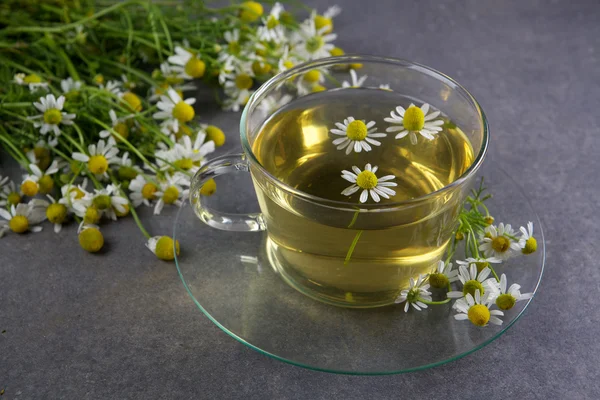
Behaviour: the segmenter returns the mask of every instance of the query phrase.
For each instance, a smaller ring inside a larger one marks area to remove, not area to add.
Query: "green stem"
[[[493,275],[497,281],[498,282],[500,282],[500,278],[498,276],[496,272],[492,266],[491,263],[487,263],[489,264],[488,266],[490,269]]]
[[[4,128],[4,127],[0,126],[0,127],[5,135],[0,135],[0,140],[2,140],[14,153],[13,158],[16,154],[19,158],[14,158],[23,165],[28,165],[29,163],[27,158],[25,154],[19,149],[15,146],[9,138],[10,137]]]
[[[83,134],[80,128],[77,124],[73,123],[73,127],[76,131],[79,137],[80,142],[81,146],[85,146],[85,141],[83,135]]]
[[[79,150],[80,150],[81,153],[86,154],[87,154],[87,152],[82,145],[80,145],[77,141],[70,137],[70,135],[66,134],[64,134],[60,136],[62,136],[64,137]]]
[[[349,262],[356,246],[363,232],[362,230],[358,232],[357,232],[356,236],[355,236],[351,245],[348,251],[344,261],[344,265],[347,265]]]
[[[4,103],[0,104],[0,108],[20,108],[31,107],[33,103],[29,102],[14,102],[12,103]]]
[[[417,300],[428,305],[439,305],[446,304],[452,300],[449,298],[446,299],[441,301],[429,301],[424,299],[420,297],[417,297]]]
[[[349,225],[348,224],[348,228],[352,228],[352,227],[355,223],[357,219],[360,212],[360,209],[358,209],[354,214],[352,219]]]
[[[138,227],[142,233],[147,239],[151,239],[151,236],[148,232],[143,226],[131,202],[128,198],[129,197],[125,196],[128,200],[130,211]]]

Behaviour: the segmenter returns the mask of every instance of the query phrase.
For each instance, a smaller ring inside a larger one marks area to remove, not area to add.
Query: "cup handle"
[[[195,175],[192,179],[190,187],[190,202],[195,213],[205,223],[214,228],[227,231],[248,232],[264,231],[266,227],[262,213],[251,213],[245,214],[227,213],[216,210],[206,206],[205,201],[205,197],[199,193],[206,182],[218,176],[230,173],[249,172],[249,167],[245,154],[235,154],[218,157],[206,163]]]

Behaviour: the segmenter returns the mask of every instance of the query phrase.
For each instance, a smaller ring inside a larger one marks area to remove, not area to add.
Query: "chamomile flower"
[[[194,118],[195,114],[194,108],[191,106],[196,103],[196,98],[189,98],[184,101],[174,89],[168,89],[168,96],[161,96],[157,106],[161,111],[154,113],[153,118],[160,119],[170,120],[177,124],[189,122]]]
[[[127,210],[128,200],[121,196],[119,186],[111,184],[101,190],[95,189],[94,193],[91,197],[91,205],[95,207],[99,211],[101,215],[105,215],[112,220],[116,220],[117,215],[115,213],[125,214]],[[80,207],[80,203],[76,203],[73,208]],[[80,208],[78,211],[82,211]]]
[[[368,77],[367,75],[364,75],[359,78],[357,75],[356,71],[354,69],[350,69],[349,74],[350,72],[350,81],[343,81],[342,83],[342,87],[347,88],[357,88],[362,87],[362,86]]]
[[[66,221],[68,214],[68,208],[63,203],[57,202],[52,196],[48,195],[47,196],[50,201],[50,203],[46,210],[46,216],[48,220],[54,225],[54,232],[59,233],[62,228],[62,224]]]
[[[279,43],[285,40],[285,34],[283,29],[280,23],[280,18],[281,14],[284,10],[284,8],[281,4],[277,2],[273,6],[270,13],[267,17],[263,17],[263,26],[260,26],[257,30],[257,35],[260,41],[272,41],[276,43]]]
[[[426,283],[426,275],[420,275],[416,281],[412,278],[410,278],[410,287],[401,291],[400,294],[395,301],[396,305],[405,302],[404,310],[406,313],[411,305],[418,311],[429,307],[422,301],[432,301],[431,293],[429,290],[430,284]]]
[[[106,85],[100,84],[100,88],[105,90],[109,92],[118,97],[121,97],[123,94],[121,84],[121,82],[112,80],[108,81]]]
[[[147,206],[151,206],[151,202],[157,199],[156,192],[160,191],[156,181],[156,177],[150,177],[146,175],[140,174],[135,177],[129,184],[130,195],[129,196],[135,208],[141,204],[143,204]],[[153,179],[146,179],[151,178]]]
[[[173,239],[167,236],[157,236],[149,238],[145,246],[161,260],[169,261],[173,260],[175,256],[180,254],[180,248],[178,240],[174,242]]]
[[[367,123],[363,120],[356,120],[351,116],[347,117],[342,123],[338,122],[334,124],[338,127],[330,130],[331,133],[342,137],[333,140],[332,144],[336,146],[338,150],[345,150],[346,154],[350,154],[353,150],[359,154],[363,150],[367,152],[372,150],[371,145],[380,146],[381,142],[373,138],[382,138],[388,136],[384,133],[377,132],[375,125],[375,121],[371,121]]]
[[[485,228],[485,235],[481,239],[479,250],[483,251],[486,257],[495,257],[502,260],[506,260],[522,250],[515,236],[516,234],[510,224],[501,223],[496,227],[495,225],[491,225]]]
[[[111,125],[113,130],[117,132],[122,138],[127,139],[129,135],[129,128],[126,122],[127,118],[128,119],[134,116],[130,115],[122,118],[118,118],[115,111],[111,109],[109,112],[109,116],[111,120]],[[99,136],[104,139],[111,137],[112,133],[107,130],[103,130],[99,132]],[[116,141],[121,139],[115,138]]]
[[[239,61],[239,58],[242,54],[242,47],[240,43],[240,33],[239,29],[235,29],[231,31],[224,32],[223,36],[226,42],[227,42],[227,46],[220,52],[218,60],[226,63],[233,64]]]
[[[165,171],[170,169],[174,166],[181,169],[194,173],[203,163],[207,154],[214,152],[215,146],[213,141],[209,141],[205,142],[206,136],[205,132],[199,131],[193,143],[189,136],[184,136],[175,144],[174,148],[169,150],[156,152],[157,158],[157,163],[160,169]]]
[[[495,278],[491,278],[487,279],[491,272],[490,268],[486,267],[479,273],[474,263],[468,268],[464,265],[459,265],[458,279],[463,286],[462,291],[451,291],[447,293],[447,298],[464,298],[467,294],[474,295],[476,291],[478,291],[484,294],[489,292],[493,293],[497,292],[497,284]]]
[[[73,159],[82,162],[87,163],[88,170],[95,175],[108,178],[107,171],[110,164],[118,163],[118,157],[117,157],[119,150],[115,147],[115,143],[113,140],[109,139],[107,143],[101,138],[97,143],[88,145],[88,153],[75,152],[71,155]]]
[[[60,95],[57,99],[53,94],[49,94],[44,97],[39,98],[39,102],[34,102],[33,104],[42,114],[34,116],[28,117],[29,119],[34,120],[34,127],[39,128],[42,135],[45,135],[49,132],[53,132],[55,139],[49,141],[50,146],[54,146],[58,143],[56,137],[60,136],[61,132],[59,125],[72,125],[76,115],[68,113],[62,111],[65,101],[65,97]],[[41,122],[36,121],[41,119]]]
[[[300,76],[296,83],[297,89],[300,96],[308,94],[313,92],[317,92],[327,90],[322,84],[325,80],[324,73],[317,69],[313,69],[301,75]]]
[[[115,165],[118,167],[117,174],[120,180],[125,181],[129,181],[135,178],[138,174],[142,172],[139,166],[135,165],[129,157],[129,152],[124,152],[122,156],[119,160]]]
[[[5,186],[9,184],[10,178],[8,176],[2,177],[4,176],[0,175],[0,190],[2,190]]]
[[[396,178],[392,175],[387,175],[379,178],[374,174],[379,170],[377,166],[371,167],[371,164],[366,164],[364,170],[362,171],[357,167],[353,165],[352,169],[355,173],[345,170],[342,171],[342,178],[354,184],[342,191],[342,195],[349,196],[362,189],[359,201],[364,204],[368,199],[369,193],[375,202],[379,202],[381,197],[388,199],[397,193],[389,187],[397,186],[397,183],[390,181]]]
[[[527,225],[527,229],[524,227],[520,227],[521,235],[519,239],[519,245],[521,248],[523,254],[531,254],[537,250],[537,241],[533,235],[533,222],[529,221]]]
[[[240,107],[246,105],[253,91],[251,89],[254,83],[252,75],[244,72],[240,72],[235,75],[229,80],[224,83],[224,88],[225,94],[229,97],[224,104],[226,110],[231,110],[235,112],[239,111]]]
[[[31,93],[35,92],[40,89],[47,90],[48,86],[48,83],[42,81],[42,78],[36,74],[32,74],[26,75],[23,73],[17,73],[14,77],[14,82],[20,85],[24,86],[28,86]]]
[[[87,183],[87,178],[85,178],[82,183],[78,185],[70,184],[66,184],[61,187],[61,197],[58,202],[61,204],[63,204],[70,209],[73,209],[73,205],[75,200],[79,200],[85,198],[91,198],[91,195],[86,191]]]
[[[279,109],[290,102],[294,98],[288,94],[282,95],[270,95],[264,98],[259,105],[258,109],[264,117],[271,115]]]
[[[339,6],[335,5],[328,8],[322,15],[318,14],[314,10],[311,15],[311,19],[313,19],[315,23],[316,29],[324,29],[324,33],[330,33],[333,29],[333,18],[340,14],[341,10]]]
[[[104,238],[98,226],[93,224],[89,223],[82,222],[78,229],[78,239],[81,247],[85,250],[91,253],[95,253],[102,249],[104,242]]]
[[[278,72],[282,72],[292,68],[293,67],[300,62],[299,61],[295,56],[293,56],[290,52],[289,46],[285,46],[282,54],[280,58],[279,57],[278,68]]]
[[[502,274],[500,279],[498,296],[496,298],[495,302],[498,307],[502,310],[509,310],[514,306],[516,302],[529,299],[533,297],[533,293],[528,293],[522,294],[520,291],[520,285],[514,283],[507,289],[507,279],[505,274]]]
[[[483,327],[490,323],[497,325],[501,325],[503,321],[499,318],[505,314],[501,311],[497,310],[489,310],[493,302],[493,297],[488,293],[482,295],[478,289],[474,296],[469,293],[462,299],[456,301],[454,307],[459,312],[453,316],[457,320],[470,320],[474,325]]]
[[[484,268],[489,267],[493,264],[501,263],[502,261],[501,259],[494,257],[487,257],[489,258],[480,257],[476,258],[470,257],[465,260],[456,260],[457,264],[463,265],[468,269],[472,264],[476,267],[478,272],[481,272]]]
[[[81,89],[82,83],[81,81],[74,81],[73,78],[69,77],[69,78],[62,80],[60,86],[61,84],[61,89],[64,94],[66,94],[71,92],[78,91]]]
[[[330,53],[334,46],[331,42],[336,39],[337,35],[335,34],[325,33],[328,31],[328,27],[324,27],[320,29],[316,28],[314,20],[310,19],[301,24],[296,37],[293,41],[295,51],[298,52],[299,56],[305,60],[312,60],[330,56]]]
[[[154,194],[158,199],[154,208],[154,215],[159,215],[161,212],[165,204],[173,204],[179,207],[184,203],[180,200],[187,197],[190,189],[184,189],[181,185],[186,183],[182,175],[178,174],[179,175],[167,175],[164,181],[160,181],[160,189]]]
[[[430,108],[429,104],[425,103],[420,108],[412,104],[405,110],[402,106],[397,106],[396,109],[390,112],[391,117],[384,118],[385,121],[398,126],[391,126],[386,129],[387,132],[396,132],[401,131],[394,137],[400,139],[408,135],[412,144],[417,144],[417,133],[429,140],[433,140],[438,133],[442,130],[443,120],[434,118],[440,116],[440,111],[434,111],[428,114]]]
[[[445,263],[444,261],[440,260],[435,270],[429,276],[429,282],[431,287],[438,288],[444,288],[448,287],[449,283],[454,282],[458,280],[458,271],[452,269],[453,265],[452,263]]]
[[[4,218],[7,222],[1,223],[6,226],[12,231],[16,233],[24,233],[28,231],[35,232],[40,232],[43,228],[40,226],[35,226],[46,220],[46,213],[45,213],[48,202],[43,200],[31,200],[28,204],[20,203],[16,205],[11,205],[10,210],[0,208],[0,217]]]
[[[21,194],[18,192],[14,182],[5,177],[0,180],[1,183],[0,186],[0,207],[4,208],[8,206],[15,205],[15,206],[21,202]]]
[[[204,75],[206,68],[205,62],[198,58],[197,55],[187,50],[180,46],[175,46],[175,55],[168,57],[168,62],[176,66],[174,69],[179,72],[181,77],[188,79],[200,78]]]
[[[54,187],[54,178],[51,176],[59,171],[58,163],[55,159],[45,172],[40,171],[42,170],[35,164],[30,164],[29,167],[31,174],[23,176],[25,177],[21,185],[21,192],[25,195],[31,197],[35,196],[39,192],[43,194],[47,194],[51,192]]]

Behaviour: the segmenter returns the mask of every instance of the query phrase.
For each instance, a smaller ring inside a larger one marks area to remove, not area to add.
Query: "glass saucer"
[[[434,306],[421,312],[411,311],[404,313],[403,305],[366,309],[346,309],[318,302],[302,294],[286,283],[269,263],[265,248],[266,233],[230,232],[217,230],[206,225],[197,218],[187,202],[179,211],[174,225],[174,238],[180,241],[181,253],[176,262],[180,277],[186,289],[200,310],[222,330],[245,345],[276,359],[310,369],[337,373],[374,375],[408,372],[440,365],[467,355],[492,342],[517,321],[531,300],[519,302],[505,314],[503,326],[489,325],[481,329],[466,321],[455,321],[450,305]],[[533,220],[538,249],[536,253],[509,261],[496,268],[498,274],[506,272],[510,282],[519,282],[523,293],[536,291],[544,268],[545,248],[541,223],[526,196],[513,179],[489,162],[481,171],[492,197],[486,204],[496,219],[519,226]],[[209,200],[219,204],[219,210],[231,212],[249,212],[258,210],[258,203],[247,204],[253,188],[249,175],[237,174],[221,181],[217,178],[218,191]]]

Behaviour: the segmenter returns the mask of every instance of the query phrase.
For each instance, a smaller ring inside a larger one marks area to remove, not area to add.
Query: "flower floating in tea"
[[[342,195],[349,196],[362,189],[359,201],[364,204],[368,199],[370,195],[375,202],[379,202],[381,197],[388,199],[397,193],[389,187],[397,186],[396,182],[390,182],[396,178],[392,175],[386,175],[379,178],[374,174],[379,170],[377,166],[372,167],[371,164],[366,164],[364,170],[362,171],[356,166],[351,167],[354,172],[352,172],[345,170],[342,171],[342,178],[354,184],[342,191]]]
[[[442,126],[444,122],[440,119],[434,119],[440,115],[440,111],[434,111],[428,114],[430,110],[430,105],[426,103],[419,108],[412,104],[405,110],[402,106],[398,106],[390,112],[390,117],[384,118],[385,121],[398,126],[391,126],[386,129],[386,132],[400,132],[394,137],[398,140],[408,135],[412,144],[417,145],[417,133],[429,140],[433,140],[438,133],[442,131]]]
[[[343,123],[338,122],[334,124],[338,127],[330,130],[332,134],[343,137],[334,139],[332,143],[336,146],[338,150],[345,150],[346,154],[350,154],[354,150],[357,154],[364,150],[367,152],[372,150],[371,145],[380,146],[381,142],[373,138],[383,138],[388,136],[384,133],[377,132],[375,125],[375,121],[370,121],[367,123],[363,120],[357,120],[350,116],[344,120]]]

